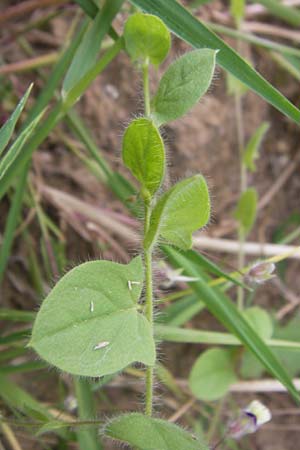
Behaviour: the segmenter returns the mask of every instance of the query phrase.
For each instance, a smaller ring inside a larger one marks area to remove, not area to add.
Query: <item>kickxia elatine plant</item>
[[[182,249],[189,249],[192,244],[192,233],[207,224],[210,216],[210,200],[206,181],[200,173],[181,181],[162,194],[166,170],[165,148],[159,127],[187,113],[209,88],[214,71],[216,51],[209,49],[189,51],[169,66],[160,80],[156,93],[151,97],[149,87],[149,69],[150,63],[157,67],[166,57],[170,48],[170,33],[162,21],[154,16],[137,13],[130,17],[125,26],[124,36],[126,48],[133,61],[141,68],[143,76],[145,115],[131,121],[124,134],[122,152],[123,162],[139,183],[139,197],[144,209],[144,228],[142,254],[136,257],[127,265],[102,260],[89,262],[79,265],[65,275],[56,285],[44,301],[35,321],[29,345],[46,361],[64,371],[76,375],[91,377],[100,377],[121,371],[129,365],[137,362],[146,365],[145,416],[141,414],[132,414],[120,417],[109,424],[106,431],[108,435],[142,448],[141,439],[145,442],[154,441],[150,448],[199,449],[200,443],[178,427],[157,419],[150,419],[153,407],[153,382],[156,357],[153,317],[153,291],[152,254],[158,242],[164,242]],[[168,440],[168,447],[162,444],[163,436]]]
[[[159,245],[186,280],[193,282],[197,293],[201,293],[208,309],[236,336],[229,335],[230,345],[244,344],[272,374],[285,384],[294,397],[299,397],[285,372],[263,340],[271,338],[265,334],[265,318],[258,310],[241,313],[222,291],[217,294],[208,285],[200,269],[196,271],[188,261],[204,264],[214,273],[244,287],[242,283],[225,274],[203,257],[188,251],[192,246],[192,234],[206,225],[210,216],[210,199],[206,182],[202,174],[196,174],[179,182],[166,190],[164,184],[167,170],[165,148],[160,127],[188,113],[210,87],[215,68],[216,50],[208,48],[189,51],[169,65],[160,80],[155,93],[149,91],[149,67],[157,67],[166,59],[171,43],[170,34],[164,23],[156,16],[136,12],[126,21],[123,38],[126,50],[143,75],[144,115],[133,120],[125,131],[122,144],[122,160],[138,182],[138,201],[143,207],[143,232],[141,253],[125,265],[103,260],[87,262],[76,267],[62,277],[43,302],[35,320],[29,345],[48,363],[68,373],[84,377],[102,377],[115,374],[136,363],[144,365],[146,369],[145,384],[145,412],[121,415],[108,423],[103,430],[104,436],[124,442],[135,448],[147,450],[208,450],[207,445],[178,426],[153,417],[153,390],[156,362],[156,340],[176,332],[154,324],[153,271],[153,253]],[[204,353],[196,362],[190,374],[189,385],[196,397],[206,400],[214,400],[223,395],[236,377],[230,352],[219,349],[213,349]],[[229,430],[228,435],[237,438],[254,431],[270,418],[261,404],[255,403],[255,411],[264,411],[263,419],[253,412],[253,406],[245,410]],[[76,88],[76,54],[63,84],[62,111],[66,111],[78,97]],[[263,332],[259,335],[253,328],[258,320]],[[176,333],[180,340],[182,329],[177,329]]]

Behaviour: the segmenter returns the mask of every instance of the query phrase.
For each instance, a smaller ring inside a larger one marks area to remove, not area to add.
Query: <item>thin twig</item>
[[[18,17],[22,17],[27,14],[39,8],[44,8],[50,6],[56,6],[60,4],[66,3],[66,0],[31,0],[22,2],[10,7],[3,11],[1,11],[0,20],[0,24],[6,23],[10,20],[15,19]]]
[[[277,179],[272,185],[269,191],[263,196],[259,202],[258,207],[260,209],[262,209],[270,203],[273,198],[277,193],[290,178],[292,174],[295,170],[297,167],[300,161],[300,153],[298,152],[296,157],[291,161],[289,162],[281,174]]]
[[[193,406],[196,401],[196,399],[195,398],[191,398],[189,401],[182,405],[180,409],[175,412],[168,420],[170,422],[175,422],[179,419]]]
[[[2,422],[1,424],[1,428],[3,433],[12,449],[13,450],[22,450],[22,448],[14,434],[12,430],[8,424]]]
[[[57,61],[58,57],[58,52],[53,52],[48,54],[35,57],[13,63],[7,64],[0,67],[0,75],[16,73],[20,73],[28,71],[35,69],[39,67],[51,65]]]
[[[280,255],[285,255],[288,260],[288,258],[295,259],[300,259],[300,247],[288,245],[274,244],[265,243],[263,244],[255,242],[246,242],[244,248],[245,254],[249,255],[253,255],[259,257],[268,257]],[[211,250],[223,253],[230,253],[234,254],[238,253],[239,249],[239,242],[232,240],[223,239],[206,237],[202,236],[195,236],[193,242],[194,242],[194,246],[200,249]]]
[[[262,379],[264,380],[246,381],[242,381],[232,384],[229,389],[231,393],[264,393],[273,392],[282,393],[286,393],[287,391],[286,387],[282,385],[279,381],[272,379]],[[188,381],[183,379],[176,379],[176,382],[181,388],[189,391],[188,385]],[[300,378],[297,378],[292,381],[298,391],[300,388]]]
[[[300,305],[300,298],[284,284],[280,279],[276,278],[273,281],[277,286],[284,296],[288,301],[288,304],[283,307],[276,313],[276,317],[278,320],[282,320],[286,315],[292,311],[298,306]]]
[[[241,28],[245,31],[248,31],[265,35],[269,35],[273,37],[275,36],[285,38],[293,41],[300,42],[300,32],[281,27],[260,22],[254,22],[243,22],[243,27]]]

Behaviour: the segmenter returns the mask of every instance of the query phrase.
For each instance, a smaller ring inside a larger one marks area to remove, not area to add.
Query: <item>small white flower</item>
[[[229,424],[228,431],[228,436],[234,439],[238,440],[244,436],[248,434],[254,433],[264,424],[271,420],[271,413],[269,409],[258,400],[254,400],[244,409],[240,413],[238,417],[234,421]]]
[[[253,400],[244,411],[247,414],[254,416],[256,420],[256,426],[259,427],[264,424],[270,421],[272,417],[270,410],[263,404],[259,401],[257,400]]]

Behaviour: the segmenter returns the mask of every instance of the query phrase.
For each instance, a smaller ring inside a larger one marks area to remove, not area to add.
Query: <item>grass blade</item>
[[[234,284],[244,288],[250,291],[253,291],[250,287],[245,284],[241,282],[236,278],[228,274],[221,269],[214,263],[200,253],[193,250],[191,250],[186,253],[191,262],[192,261],[197,265],[204,268],[207,272],[213,274],[217,276],[225,279],[233,283]]]
[[[31,110],[23,126],[23,130],[38,116],[51,100],[54,95],[56,89],[68,67],[78,46],[81,41],[82,36],[87,26],[83,25],[75,37],[71,42],[69,46],[63,53],[48,80],[44,88],[38,97],[34,106]],[[14,232],[18,222],[17,218],[18,216],[17,206],[21,208],[22,201],[25,190],[21,188],[25,186],[30,166],[30,162],[21,169],[12,203],[12,211],[10,210],[8,218],[6,222],[4,234],[5,238],[5,244],[1,247],[0,260],[0,280],[6,268],[8,251],[12,245],[14,236]],[[2,196],[5,193],[10,183],[10,180],[3,191]]]
[[[15,322],[33,322],[34,318],[35,318],[35,314],[34,312],[11,309],[1,308],[0,311],[0,320],[3,320]]]
[[[212,289],[202,277],[200,268],[196,270],[194,265],[190,264],[189,260],[186,255],[171,247],[163,246],[164,251],[175,265],[184,268],[186,276],[198,277],[198,281],[189,284],[197,292],[202,300],[213,315],[232,333],[257,357],[267,370],[285,386],[297,403],[299,403],[300,398],[298,393],[290,378],[283,367],[272,352],[259,336],[243,317],[231,300],[220,291],[216,289]]]
[[[300,49],[298,48],[279,43],[265,38],[260,37],[251,33],[247,33],[243,31],[239,31],[225,26],[210,22],[205,22],[205,25],[213,31],[217,33],[220,33],[238,40],[241,40],[269,50],[271,50],[282,53],[282,54],[291,56],[300,57]]]
[[[218,332],[202,330],[198,330],[168,325],[155,325],[155,334],[157,338],[165,341],[172,342],[203,344],[221,345],[238,346],[243,345],[240,339],[232,334],[222,332]],[[296,342],[277,339],[266,339],[265,343],[269,346],[276,348],[284,348],[288,350],[300,351],[300,342]]]
[[[16,108],[4,125],[1,127],[0,132],[0,156],[8,143],[12,135],[15,128],[17,122],[22,112],[27,101],[33,86],[33,84],[31,84],[18,104]]]
[[[293,26],[298,27],[300,24],[300,11],[295,8],[283,4],[277,0],[250,0],[254,3],[259,3],[272,13],[276,17],[277,17]]]
[[[69,92],[86,74],[94,64],[100,49],[102,42],[110,27],[112,21],[121,7],[124,0],[111,0],[106,2],[103,8],[99,10],[93,22],[84,35],[82,40],[75,54],[63,83],[62,94],[63,97],[67,97]]]
[[[206,26],[193,16],[187,10],[174,0],[130,0],[131,3],[148,13],[154,14],[160,17],[170,29],[176,35],[196,48],[201,48],[206,47],[220,50],[217,56],[217,61],[219,65],[228,71],[255,92],[284,114],[296,122],[300,123],[300,110],[298,109],[257,72],[230,47],[215,34],[209,30]]]
[[[96,5],[92,0],[75,0],[75,1],[89,17],[94,18],[97,14],[99,10],[99,9]],[[118,33],[115,30],[112,26],[111,26],[108,32],[108,33],[113,40],[117,40],[119,37]]]
[[[27,170],[24,170],[20,176],[12,201],[9,212],[6,222],[5,230],[3,236],[3,241],[0,250],[0,284],[2,281],[3,277],[10,253],[13,241],[15,230],[17,226],[22,206],[23,195],[26,187],[27,179]],[[1,318],[1,312],[0,315]]]
[[[84,379],[74,378],[74,382],[75,386],[76,396],[78,403],[79,416],[81,420],[89,420],[94,418],[96,414],[94,398],[90,383],[88,379]],[[77,436],[80,448],[83,450],[100,450],[103,448],[98,438],[98,434],[96,426],[91,426],[91,427],[77,431]]]

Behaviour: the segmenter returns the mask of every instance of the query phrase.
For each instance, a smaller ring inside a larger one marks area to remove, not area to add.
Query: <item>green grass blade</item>
[[[299,81],[300,81],[300,59],[299,57],[297,58],[293,56],[287,55],[283,55],[273,52],[271,52],[271,56],[274,60],[279,65],[283,68]]]
[[[284,114],[296,122],[300,123],[300,110],[298,109],[245,61],[231,48],[215,34],[209,30],[206,26],[188,12],[187,10],[174,0],[130,0],[131,3],[139,7],[146,12],[159,16],[165,23],[176,35],[190,44],[194,47],[199,48],[207,47],[220,50],[217,56],[217,61],[219,65],[228,71],[255,92]]]
[[[84,378],[80,379],[74,377],[75,390],[78,403],[79,418],[82,420],[90,420],[95,418],[96,412],[93,392],[89,380]],[[100,450],[103,448],[98,437],[97,427],[92,426],[81,430],[81,428],[76,432],[79,444],[81,450]]]
[[[63,53],[56,64],[45,85],[41,91],[32,109],[31,109],[26,121],[24,127],[36,117],[49,103],[53,99],[55,95],[55,91],[58,87],[71,62],[78,47],[86,30],[87,26],[87,20],[80,28],[75,37],[71,41],[69,45]]]
[[[16,175],[24,166],[38,146],[43,142],[56,125],[64,116],[75,102],[83,93],[96,77],[99,73],[103,71],[107,66],[115,57],[123,47],[123,39],[119,39],[102,57],[88,72],[84,78],[80,80],[78,84],[70,91],[68,99],[68,105],[59,102],[54,107],[30,140],[26,146],[25,151],[19,153],[13,164],[9,166],[5,173],[0,179],[0,199],[3,197]]]
[[[22,206],[23,195],[26,188],[27,176],[27,169],[21,173],[21,174],[13,197],[8,216],[6,221],[5,230],[3,236],[3,241],[0,250],[0,284],[2,281],[3,277],[10,253],[13,241],[15,230],[18,224],[21,210]],[[0,315],[1,318],[1,312]]]
[[[27,330],[24,330],[12,333],[8,335],[2,336],[0,336],[0,343],[1,345],[19,342],[21,341],[28,340],[31,330],[29,329],[25,329]]]
[[[53,419],[52,414],[39,402],[35,398],[29,394],[15,383],[11,381],[4,375],[0,373],[0,397],[3,401],[11,410],[15,411],[19,411],[25,415],[25,416],[30,417],[34,420],[38,418],[42,422],[46,423]],[[54,432],[60,436],[65,439],[70,438],[70,433],[66,430],[55,430]]]
[[[35,317],[35,313],[33,312],[19,310],[13,309],[1,308],[0,311],[0,320],[3,320],[15,322],[31,322],[33,321]]]
[[[159,325],[161,324],[155,326],[155,334],[157,338],[164,341],[173,342],[219,345],[239,346],[243,345],[241,340],[232,334],[222,332],[218,332],[202,330],[198,330],[187,328],[182,328],[170,325]],[[268,346],[276,348],[284,348],[288,350],[300,351],[300,342],[296,342],[277,339],[267,339],[265,342]]]
[[[62,92],[63,97],[67,97],[69,92],[86,74],[93,66],[100,50],[103,39],[109,30],[112,21],[121,7],[124,0],[110,0],[105,3],[103,8],[99,10],[94,20],[90,25],[83,37],[82,41],[78,47],[63,83]]]
[[[5,365],[7,366],[0,367],[0,374],[3,375],[19,373],[24,373],[31,372],[43,369],[47,369],[49,367],[47,363],[40,361],[31,361],[33,362],[28,362],[17,364]]]
[[[299,402],[300,398],[298,393],[290,378],[283,367],[272,352],[241,314],[231,300],[220,291],[216,289],[212,289],[202,277],[200,268],[196,270],[185,255],[172,247],[163,246],[163,249],[174,264],[184,269],[187,276],[198,277],[198,281],[189,284],[197,292],[202,300],[213,315],[253,353],[257,357],[267,370],[285,386],[295,401]]]
[[[0,184],[1,186],[1,181],[7,171],[14,163],[14,162],[20,154],[23,148],[33,133],[38,124],[41,120],[44,113],[42,111],[19,135],[14,142],[7,151],[3,158],[1,159],[0,164]]]
[[[91,131],[86,127],[81,118],[77,114],[74,110],[70,110],[66,116],[65,120],[67,124],[71,130],[80,140],[85,146],[87,150],[103,171],[107,177],[112,176],[112,171],[107,162],[106,162],[92,136],[91,135]]]
[[[0,132],[0,156],[8,143],[12,135],[15,128],[17,122],[22,112],[27,101],[33,86],[33,84],[31,84],[19,102],[16,108],[4,125],[1,127]]]
[[[122,38],[118,39],[112,47],[103,55],[101,59],[94,64],[86,73],[68,92],[67,96],[64,100],[64,111],[67,112],[70,108],[76,102],[89,86],[96,77],[111,61],[124,47],[124,43]]]
[[[56,123],[57,117],[57,111],[54,109],[38,129],[31,139],[26,143],[26,147],[24,149],[24,145],[28,138],[34,130],[41,117],[41,113],[24,129],[11,148],[11,154],[7,152],[5,159],[2,159],[0,166],[0,199],[4,196],[16,175],[22,170],[24,169],[24,165],[30,159],[34,142],[34,150],[49,133]]]
[[[81,40],[83,34],[87,25],[83,25],[75,37],[71,42],[69,46],[63,53],[55,67],[46,84],[38,97],[23,126],[23,130],[37,117],[48,104],[54,95],[56,89],[68,67]],[[12,245],[14,236],[14,232],[18,222],[17,218],[18,214],[17,207],[21,208],[22,201],[25,190],[22,189],[29,173],[30,164],[26,164],[21,170],[12,202],[8,218],[6,222],[4,234],[5,240],[1,249],[0,258],[0,281],[5,270],[7,262],[8,252]],[[8,181],[2,195],[3,196],[11,182]]]
[[[92,0],[75,0],[75,1],[89,17],[94,18],[97,14],[99,9],[98,8]],[[113,40],[117,40],[119,37],[118,33],[117,33],[113,27],[110,27],[109,31],[108,33]]]
[[[237,279],[228,274],[221,269],[214,263],[200,253],[193,250],[189,250],[187,254],[188,258],[192,261],[197,265],[198,265],[204,269],[209,273],[225,279],[233,283],[234,284],[244,288],[250,291],[252,291],[252,289],[248,286]]]
[[[41,418],[48,419],[52,417],[45,407],[42,405],[23,389],[13,382],[7,379],[4,375],[0,374],[0,396],[6,404],[7,404],[12,408],[20,411],[25,414],[35,417],[35,415],[29,412],[33,412],[38,413]]]
[[[291,56],[300,57],[300,49],[295,47],[290,46],[283,44],[264,38],[242,31],[239,31],[225,26],[210,22],[204,22],[206,26],[216,33],[220,33],[230,37],[250,43],[266,49],[275,51],[287,55]]]
[[[299,27],[300,23],[300,11],[295,8],[283,4],[277,0],[250,0],[254,3],[259,3],[272,13],[276,17],[277,17],[295,27]]]
[[[95,3],[91,0],[75,0],[75,1],[82,9],[87,15],[93,18],[97,15],[98,11],[98,8]]]
[[[199,314],[205,307],[204,303],[200,301],[197,294],[193,294],[182,298],[174,302],[164,308],[163,313],[158,319],[157,321],[162,324],[167,324],[171,326],[181,326],[191,320],[194,316]]]

